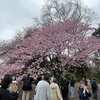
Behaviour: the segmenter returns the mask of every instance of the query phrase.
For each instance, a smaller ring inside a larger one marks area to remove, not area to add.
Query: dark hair
[[[57,83],[57,79],[55,77],[53,80],[54,83]]]
[[[30,73],[27,73],[27,77],[30,77]]]
[[[42,77],[39,75],[37,78],[38,81],[42,80]]]
[[[36,86],[37,84],[41,79],[42,81],[42,77],[39,75],[36,80],[35,82]]]
[[[6,89],[7,87],[8,89],[9,84],[12,83],[12,75],[8,74],[6,74],[2,80],[1,83],[1,87]]]
[[[44,80],[49,81],[49,76],[48,75],[44,75]]]
[[[74,79],[74,77],[70,77],[73,79]]]

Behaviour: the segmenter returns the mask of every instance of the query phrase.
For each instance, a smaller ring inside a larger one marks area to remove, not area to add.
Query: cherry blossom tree
[[[2,64],[7,64],[8,62],[9,57],[8,59],[8,53],[11,49],[12,50],[16,49],[18,43],[20,43],[23,39],[24,35],[20,32],[17,32],[12,40],[6,40],[0,41],[0,59],[2,62]]]
[[[42,75],[43,74],[49,73],[53,71],[54,73],[57,71],[61,73],[72,65],[75,67],[82,67],[81,65],[85,63],[88,67],[95,67],[94,63],[91,63],[94,56],[93,55],[96,50],[100,49],[100,40],[99,40],[93,36],[89,36],[88,34],[92,32],[94,28],[91,28],[90,25],[86,24],[76,20],[67,20],[63,22],[60,22],[54,25],[50,24],[45,27],[42,28],[32,34],[28,37],[25,38],[22,42],[18,44],[16,49],[14,51],[13,49],[9,51],[8,60],[9,63],[6,68],[6,72],[9,73],[9,72],[12,73],[13,72],[19,74],[19,75],[24,74],[24,71],[29,71],[33,77],[35,77],[40,74]],[[42,63],[45,61],[45,64]],[[55,61],[52,60],[55,59]]]
[[[94,62],[98,67],[99,69],[100,67],[100,49],[96,52],[95,53]],[[100,38],[100,25],[99,23],[98,28],[96,28],[94,32],[93,31],[92,35],[98,38],[99,40]]]

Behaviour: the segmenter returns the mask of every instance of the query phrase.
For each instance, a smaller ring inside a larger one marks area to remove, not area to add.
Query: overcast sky
[[[31,26],[33,22],[33,19],[31,18],[40,16],[40,14],[42,6],[43,5],[45,0],[0,0],[0,40],[7,40],[12,39],[17,30],[22,30],[24,27]],[[100,0],[83,0],[83,1],[85,4],[86,5],[91,8],[99,14],[100,14]]]

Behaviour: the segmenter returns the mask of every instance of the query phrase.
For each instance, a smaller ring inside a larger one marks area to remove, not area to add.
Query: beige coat
[[[50,86],[51,99],[52,100],[63,100],[63,99],[61,95],[59,87],[56,83],[52,83]]]

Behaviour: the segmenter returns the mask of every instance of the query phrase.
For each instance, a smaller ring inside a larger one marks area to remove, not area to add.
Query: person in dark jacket
[[[17,90],[18,92],[18,87],[16,86],[12,86],[13,93],[10,93],[9,90],[6,89],[9,88],[9,87],[12,82],[12,76],[10,74],[6,74],[2,80],[1,82],[0,95],[0,100],[17,100],[18,99],[18,95]]]
[[[81,86],[79,88],[78,92],[79,96],[79,100],[89,100],[89,97],[91,97],[91,93],[90,92],[87,88],[88,87],[83,84],[81,84]]]
[[[34,80],[30,75],[30,73],[27,73],[27,76],[24,76],[22,79],[23,83],[22,90],[22,100],[29,100],[30,94],[31,89],[32,91],[32,83]]]
[[[69,100],[68,96],[69,88],[69,81],[67,81],[67,79],[64,75],[63,78],[61,82],[61,88],[63,100]]]
[[[97,83],[95,79],[93,79],[91,83],[92,90],[93,98],[96,100],[97,100],[97,92],[99,89],[98,83]]]

